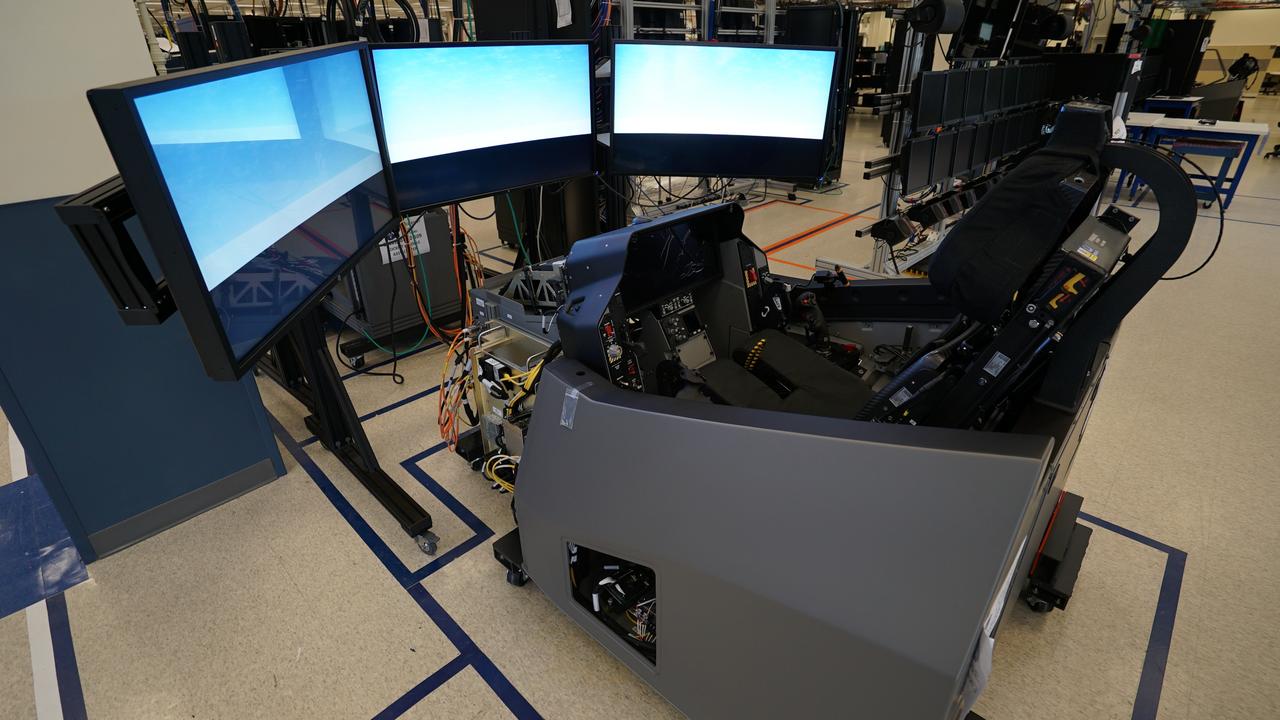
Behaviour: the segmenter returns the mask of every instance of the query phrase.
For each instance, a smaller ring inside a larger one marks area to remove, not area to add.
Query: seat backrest
[[[986,322],[995,322],[1010,305],[1016,293],[1034,279],[1051,253],[1089,212],[1107,178],[1097,158],[1108,137],[1105,107],[1072,103],[1064,107],[1047,147],[1031,154],[1008,173],[948,232],[931,261],[929,278],[934,287],[949,298],[964,315]]]

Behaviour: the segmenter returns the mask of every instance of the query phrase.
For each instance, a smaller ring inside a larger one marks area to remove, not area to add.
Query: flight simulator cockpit
[[[986,428],[1000,416],[997,407],[975,408],[1018,383],[1048,342],[1052,342],[1103,284],[1128,248],[1128,231],[1137,220],[1115,207],[1084,223],[1053,251],[1050,271],[1030,281],[1024,319],[999,335],[979,319],[969,319],[953,305],[932,297],[902,322],[896,342],[878,342],[887,329],[883,320],[864,328],[858,323],[828,321],[821,300],[834,295],[930,293],[929,281],[892,282],[878,293],[872,283],[859,283],[856,289],[835,276],[806,282],[772,276],[764,253],[742,234],[743,212],[737,204],[688,211],[593,241],[571,255],[566,272],[575,291],[568,299],[559,327],[566,351],[625,389],[743,407],[852,419]],[[964,409],[948,408],[947,395],[966,402]],[[916,324],[926,329],[913,336]]]
[[[1088,155],[1061,143],[1056,151],[1020,167],[955,229],[937,255],[930,280],[851,281],[835,272],[804,280],[774,276],[764,253],[743,235],[743,211],[736,203],[691,210],[609,233],[579,244],[567,259],[566,280],[571,289],[558,322],[566,356],[578,360],[619,387],[657,395],[743,407],[847,419],[981,429],[1007,428],[1043,369],[1050,345],[1062,341],[1073,320],[1102,290],[1129,250],[1129,233],[1138,219],[1113,206],[1095,217],[1088,215],[1097,198],[1097,178]],[[1041,213],[1045,221],[1027,232],[1012,227],[1000,237],[987,231],[1012,206]],[[1076,123],[1099,119],[1083,112]]]
[[[696,717],[827,717],[838,712],[876,718],[957,717],[982,687],[996,629],[1011,599],[1022,594],[1041,608],[1066,607],[1091,530],[1075,521],[1080,499],[1062,490],[1121,319],[1179,257],[1194,223],[1194,191],[1168,159],[1139,147],[1110,143],[1106,108],[1068,104],[1047,144],[1010,170],[946,235],[926,279],[850,280],[837,270],[797,279],[774,272],[765,253],[743,233],[744,212],[736,203],[686,210],[577,242],[565,262],[566,299],[556,319],[564,354],[544,367],[519,469],[517,546],[494,545],[499,559],[529,575],[558,607],[686,713]],[[1162,213],[1149,240],[1133,242],[1134,216],[1096,202],[1110,167],[1134,168],[1155,189]]]

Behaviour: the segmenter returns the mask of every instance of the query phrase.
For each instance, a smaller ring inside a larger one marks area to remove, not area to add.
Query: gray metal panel
[[[237,472],[155,506],[129,518],[90,535],[89,540],[99,558],[123,549],[276,479],[277,475],[269,460],[265,459]]]
[[[623,392],[577,363],[559,359],[545,370],[521,468],[517,507],[527,572],[557,605],[684,712],[696,718],[814,717],[951,718],[959,711],[954,702],[970,663],[981,624],[1039,509],[1039,487],[1053,448],[1049,438],[866,423],[721,406]],[[565,557],[568,540],[652,567],[658,587],[658,660],[655,668],[575,603],[570,594]],[[565,399],[570,386],[580,394],[576,401]]]
[[[422,325],[421,315],[410,282],[399,243],[381,240],[378,247],[366,254],[353,268],[348,276],[335,286],[333,294],[322,303],[340,322],[356,312],[349,322],[377,337],[389,334],[393,326],[400,330]],[[460,311],[451,235],[447,217],[442,210],[425,213],[424,219],[415,223],[413,233],[419,252],[417,259],[419,266],[417,282],[426,287],[425,298],[433,320],[449,317]],[[392,272],[396,273],[393,298]]]

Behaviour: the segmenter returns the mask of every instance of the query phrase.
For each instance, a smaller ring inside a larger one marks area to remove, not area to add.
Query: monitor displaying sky
[[[137,97],[135,107],[206,285],[211,291],[286,236],[351,191],[383,171],[359,50],[352,50]],[[354,236],[328,242],[343,253],[353,251],[359,242]]]
[[[829,111],[835,56],[834,50],[804,50],[784,48],[670,44],[619,44],[615,48],[613,73],[614,91],[613,133],[621,134],[693,134],[768,137],[822,140]]]
[[[591,134],[592,128],[589,49],[586,44],[530,44],[526,45],[385,48],[373,50],[376,81],[390,159],[394,163],[518,143]]]

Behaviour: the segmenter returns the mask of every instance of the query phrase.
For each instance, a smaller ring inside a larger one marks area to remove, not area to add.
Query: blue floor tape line
[[[46,599],[46,605],[49,619],[55,668],[63,720],[87,720],[87,713],[75,653],[69,620],[65,595],[60,593]]]
[[[439,384],[423,391],[419,392],[395,402],[382,408],[367,413],[359,417],[360,422],[364,422],[436,393],[439,389]],[[303,440],[299,443],[301,447],[306,447],[318,441],[317,437],[313,435]]]
[[[441,346],[440,342],[436,340],[430,340],[423,345],[413,350],[398,354],[398,358],[393,358],[389,357],[377,362],[347,373],[340,376],[342,380],[346,380],[371,370],[374,370],[389,364],[396,360],[402,360],[417,354]]]
[[[477,654],[473,661],[473,665],[480,676],[490,687],[516,718],[520,720],[541,720],[541,716],[536,710],[509,681],[494,664],[490,658],[477,650]]]
[[[859,210],[853,213],[855,215],[861,215],[864,213],[877,208],[880,207],[881,203],[876,203],[861,210]]]
[[[479,649],[465,632],[422,585],[414,585],[408,589],[410,594],[424,611],[454,644],[462,655],[470,657],[471,663],[477,672],[507,707],[517,718],[533,720],[542,718],[537,712],[483,652]]]
[[[358,419],[363,423],[370,419],[377,417],[420,399],[427,397],[435,393],[439,390],[439,384],[409,396],[377,410],[372,411],[363,415]]]
[[[1167,664],[1186,563],[1186,554],[1179,551],[1168,556],[1144,662],[1132,716],[1133,720],[1155,720],[1157,716]]]
[[[424,578],[476,546],[494,533],[482,521],[417,466],[418,462],[443,449],[445,445],[441,443],[412,457],[403,464],[407,469],[412,466],[411,474],[462,520],[474,533],[472,537],[417,571],[411,572],[341,493],[333,483],[270,412],[268,418],[277,437],[357,535],[453,644],[468,664],[472,665],[503,703],[519,718],[535,719],[541,717],[456,622],[419,582]],[[401,709],[389,715],[390,706],[376,717],[397,717],[423,697],[425,692]],[[420,684],[392,704],[396,707],[424,684]],[[449,678],[441,678],[434,687],[428,686],[427,693]]]
[[[469,659],[464,655],[459,655],[398,699],[382,711],[374,716],[373,720],[392,720],[399,717],[435,690],[442,686],[464,669],[470,665]]]
[[[1083,511],[1078,514],[1078,517],[1090,523],[1108,530],[1167,554],[1180,553],[1185,556],[1185,552],[1136,532],[1097,517]]]
[[[479,254],[483,257],[502,263],[510,267],[514,268],[515,266],[514,262],[501,257],[497,256],[485,251],[480,251]]]
[[[272,414],[268,413],[268,419],[276,436],[353,530],[389,572],[399,580],[408,574],[408,570],[386,543],[381,540],[375,532],[313,460]]]
[[[437,557],[429,563],[408,576],[408,583],[417,583],[493,536],[494,532],[477,516],[438,483],[418,465],[421,461],[447,448],[447,444],[442,442],[402,462],[402,467],[434,496],[472,531],[472,536]]]
[[[416,570],[410,570],[370,527],[373,540],[365,539],[367,544],[375,542],[381,545],[382,549],[375,550],[375,554],[384,559],[384,564],[404,587],[420,582],[432,573],[440,569],[494,535],[490,528],[418,466],[419,462],[444,449],[447,445],[442,442],[400,463],[402,467],[472,530],[473,535]],[[438,386],[362,416],[361,421],[389,412],[412,401],[429,395],[438,390]],[[318,441],[314,435],[297,444],[302,449]],[[332,490],[343,503],[350,504],[334,485]],[[326,488],[321,484],[322,492]],[[331,502],[338,503],[331,497]],[[351,512],[356,512],[352,506]]]
[[[1084,512],[1079,512],[1080,519],[1166,554],[1166,563],[1134,704],[1132,720],[1156,720],[1158,711],[1185,570],[1187,553],[1164,543]]]

